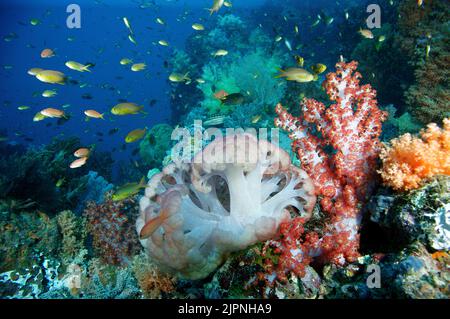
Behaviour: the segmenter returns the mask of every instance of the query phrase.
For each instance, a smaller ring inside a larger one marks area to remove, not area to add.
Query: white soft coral
[[[194,157],[192,164],[170,165],[150,180],[145,194],[140,203],[141,213],[137,223],[137,230],[141,237],[141,242],[151,256],[163,269],[188,279],[200,279],[207,276],[220,265],[228,253],[243,249],[258,242],[274,238],[277,233],[280,223],[291,219],[290,211],[308,217],[315,203],[315,199],[312,183],[306,173],[291,164],[288,154],[274,145],[264,140],[260,140],[249,134],[238,134],[216,139],[201,152]]]

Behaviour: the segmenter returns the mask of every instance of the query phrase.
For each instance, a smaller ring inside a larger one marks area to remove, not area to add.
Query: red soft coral
[[[387,114],[377,107],[376,93],[370,85],[359,85],[360,73],[356,72],[357,62],[353,61],[349,63],[341,62],[336,65],[336,72],[328,74],[323,84],[333,104],[328,107],[313,99],[304,99],[301,104],[302,114],[299,118],[288,113],[279,103],[275,110],[279,117],[275,119],[275,125],[289,132],[293,148],[301,162],[302,167],[314,181],[317,193],[321,198],[321,209],[329,215],[330,224],[323,231],[323,237],[309,241],[310,252],[305,251],[303,255],[318,256],[324,262],[331,262],[341,265],[348,261],[353,262],[358,255],[359,239],[358,233],[361,217],[361,206],[365,201],[375,174],[376,162],[380,148],[379,136],[382,124]],[[290,259],[289,255],[281,254],[282,259]],[[286,241],[282,240],[280,244],[286,246]],[[333,149],[331,153],[327,148]]]

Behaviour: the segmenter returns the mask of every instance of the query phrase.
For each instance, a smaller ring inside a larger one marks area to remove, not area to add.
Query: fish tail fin
[[[186,84],[190,84],[192,81],[190,77],[189,76],[189,72],[190,74],[189,70],[186,74],[184,74],[183,78],[185,79],[186,83]]]
[[[143,176],[140,181],[139,184],[140,188],[144,188],[148,185],[146,185],[146,180],[145,176]]]
[[[148,112],[142,110],[139,111],[141,114],[148,115]]]
[[[280,68],[276,68],[278,72],[279,70],[280,74],[277,75],[273,77],[275,78],[280,78],[284,76],[285,71]]]
[[[103,114],[100,114],[100,118],[103,120],[105,120],[104,115],[105,117],[105,113],[101,113]]]

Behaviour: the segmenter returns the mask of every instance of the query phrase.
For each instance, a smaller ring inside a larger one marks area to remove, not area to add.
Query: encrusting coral
[[[386,114],[377,107],[376,94],[370,85],[360,85],[359,80],[361,76],[356,70],[358,63],[354,61],[349,63],[341,62],[336,65],[336,72],[328,74],[323,84],[333,104],[328,107],[313,99],[304,99],[301,105],[303,114],[299,117],[293,117],[279,103],[275,109],[279,117],[275,119],[275,125],[288,131],[293,142],[292,146],[301,162],[301,166],[313,180],[316,188],[317,195],[322,196],[320,200],[322,211],[326,212],[330,220],[325,227],[321,239],[316,233],[308,233],[303,240],[299,237],[303,232],[303,220],[280,227],[285,233],[285,240],[275,245],[283,258],[281,263],[286,262],[289,267],[301,270],[294,248],[305,249],[305,256],[318,257],[324,262],[330,262],[340,265],[353,261],[358,257],[359,237],[358,233],[362,216],[361,206],[365,203],[376,175],[375,168],[380,146],[379,137]],[[278,269],[278,275],[284,279],[285,274],[284,269]],[[291,240],[287,235],[293,234]],[[309,258],[304,258],[306,263]]]
[[[218,137],[192,159],[192,163],[174,163],[164,168],[163,172],[154,176],[149,182],[145,195],[140,202],[140,216],[137,221],[136,226],[143,245],[152,259],[164,270],[188,279],[198,279],[205,278],[221,264],[228,253],[243,249],[258,242],[267,240],[275,237],[280,223],[291,220],[291,214],[305,218],[309,217],[315,203],[315,198],[312,182],[304,171],[292,165],[288,154],[273,144],[246,133],[229,135],[223,138]]]
[[[436,175],[450,175],[450,119],[448,118],[443,120],[444,126],[442,130],[434,123],[429,124],[426,129],[421,131],[419,137],[415,137],[408,133],[391,141],[391,146],[385,146],[380,155],[383,162],[383,168],[379,171],[385,184],[392,187],[393,189],[405,191],[418,188],[424,180]]]

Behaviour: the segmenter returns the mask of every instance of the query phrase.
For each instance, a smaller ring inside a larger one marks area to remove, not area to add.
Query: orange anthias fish
[[[169,210],[167,209],[163,209],[158,216],[155,217],[148,221],[142,229],[141,228],[140,235],[140,239],[145,239],[151,236],[162,224],[169,216]]]
[[[41,58],[50,58],[54,56],[55,56],[54,51],[51,49],[47,49],[49,48],[42,50],[41,55],[40,53]]]
[[[78,149],[78,150],[74,152],[74,156],[78,158],[80,158],[89,157],[90,151],[88,148],[82,148]]]
[[[219,91],[215,93],[214,92],[214,96],[215,98],[220,100],[228,95],[229,95],[226,91],[222,90]]]
[[[74,169],[77,168],[84,166],[86,164],[88,157],[84,157],[80,158],[74,161],[70,164],[70,168]]]
[[[165,197],[162,201],[161,206],[162,208],[160,212],[157,216],[147,220],[145,225],[141,230],[139,236],[141,240],[148,238],[170,217],[171,217],[180,209],[182,199],[180,193],[176,191],[173,191],[168,194]]]
[[[51,108],[47,108],[43,110],[40,113],[45,116],[51,118],[67,118],[64,112],[64,111],[57,109]]]

